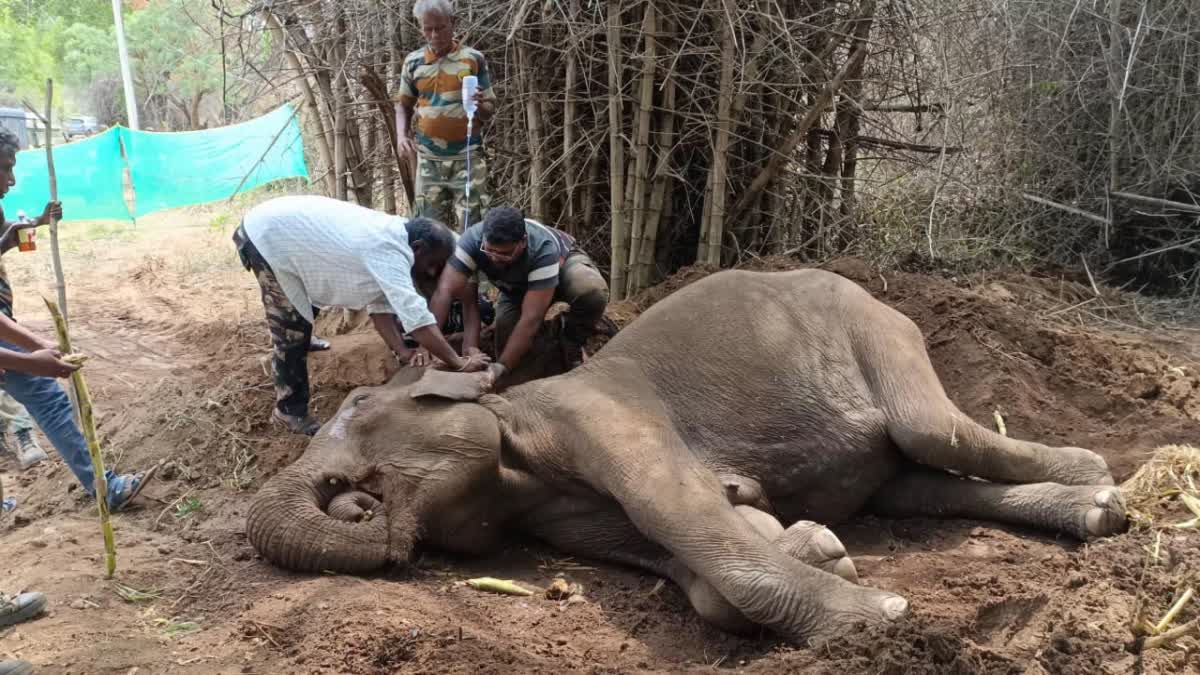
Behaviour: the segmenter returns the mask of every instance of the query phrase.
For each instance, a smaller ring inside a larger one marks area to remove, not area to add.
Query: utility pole
[[[129,128],[135,130],[140,128],[138,117],[137,104],[134,92],[125,36],[122,13],[122,0],[112,0],[115,29],[124,89],[124,94]]]

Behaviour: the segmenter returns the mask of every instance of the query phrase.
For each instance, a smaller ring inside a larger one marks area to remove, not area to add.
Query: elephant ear
[[[484,382],[484,373],[464,373],[439,370],[428,368],[420,379],[410,387],[410,397],[414,398],[429,397],[438,397],[458,401],[476,401],[487,392]]]

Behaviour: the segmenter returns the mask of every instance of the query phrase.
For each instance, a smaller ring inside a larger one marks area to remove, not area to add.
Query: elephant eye
[[[354,396],[352,400],[352,405],[358,405],[364,401],[370,398],[370,393],[361,393]]]

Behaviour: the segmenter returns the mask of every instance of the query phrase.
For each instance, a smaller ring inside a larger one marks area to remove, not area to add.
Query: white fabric
[[[286,295],[302,316],[313,322],[312,307],[344,307],[354,310],[365,309],[372,313],[396,314],[405,331],[410,332],[436,323],[424,299],[416,292],[412,278],[414,255],[408,243],[407,219],[322,196],[289,196],[270,200],[251,209],[242,221],[247,236],[270,266]]]

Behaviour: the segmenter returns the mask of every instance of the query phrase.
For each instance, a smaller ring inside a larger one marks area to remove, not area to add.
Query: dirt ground
[[[115,582],[102,579],[101,544],[93,510],[59,459],[22,474],[10,457],[0,458],[0,481],[20,506],[0,527],[0,590],[46,590],[53,600],[48,616],[0,633],[0,656],[31,659],[42,673],[593,673],[730,671],[754,673],[1200,673],[1200,641],[1193,637],[1139,655],[1130,628],[1138,612],[1156,622],[1183,589],[1200,581],[1200,537],[1196,530],[1150,527],[1087,545],[1031,531],[970,521],[860,519],[834,528],[852,553],[864,583],[905,594],[915,611],[911,620],[814,649],[795,649],[770,636],[737,639],[701,624],[676,588],[638,571],[563,557],[537,543],[515,539],[504,553],[485,559],[457,559],[427,553],[413,568],[369,577],[294,575],[259,561],[244,534],[244,511],[256,486],[303,451],[304,443],[266,422],[272,396],[262,360],[268,344],[254,281],[241,270],[228,239],[238,210],[215,207],[167,214],[126,227],[77,226],[65,236],[72,324],[78,348],[94,356],[86,371],[100,411],[101,432],[113,463],[126,470],[169,461],[138,510],[117,516],[118,572]],[[1059,279],[876,272],[858,260],[830,264],[918,322],[950,396],[972,417],[989,426],[998,410],[1012,436],[1096,449],[1124,481],[1164,443],[1200,443],[1200,332],[1147,328],[1135,297]],[[373,334],[334,336],[334,351],[312,358],[316,413],[327,416],[357,384],[384,382],[394,366]],[[17,317],[36,331],[51,330],[38,293],[54,293],[45,241],[38,253],[6,255],[17,291]],[[559,575],[583,586],[583,603],[482,594],[459,583],[485,574],[541,588]],[[692,269],[609,313],[619,324],[706,270]],[[1172,498],[1147,508],[1157,526],[1185,521],[1191,516]],[[1192,602],[1175,620],[1178,625],[1200,616],[1200,603]],[[781,269],[791,262],[767,259],[755,266]]]

